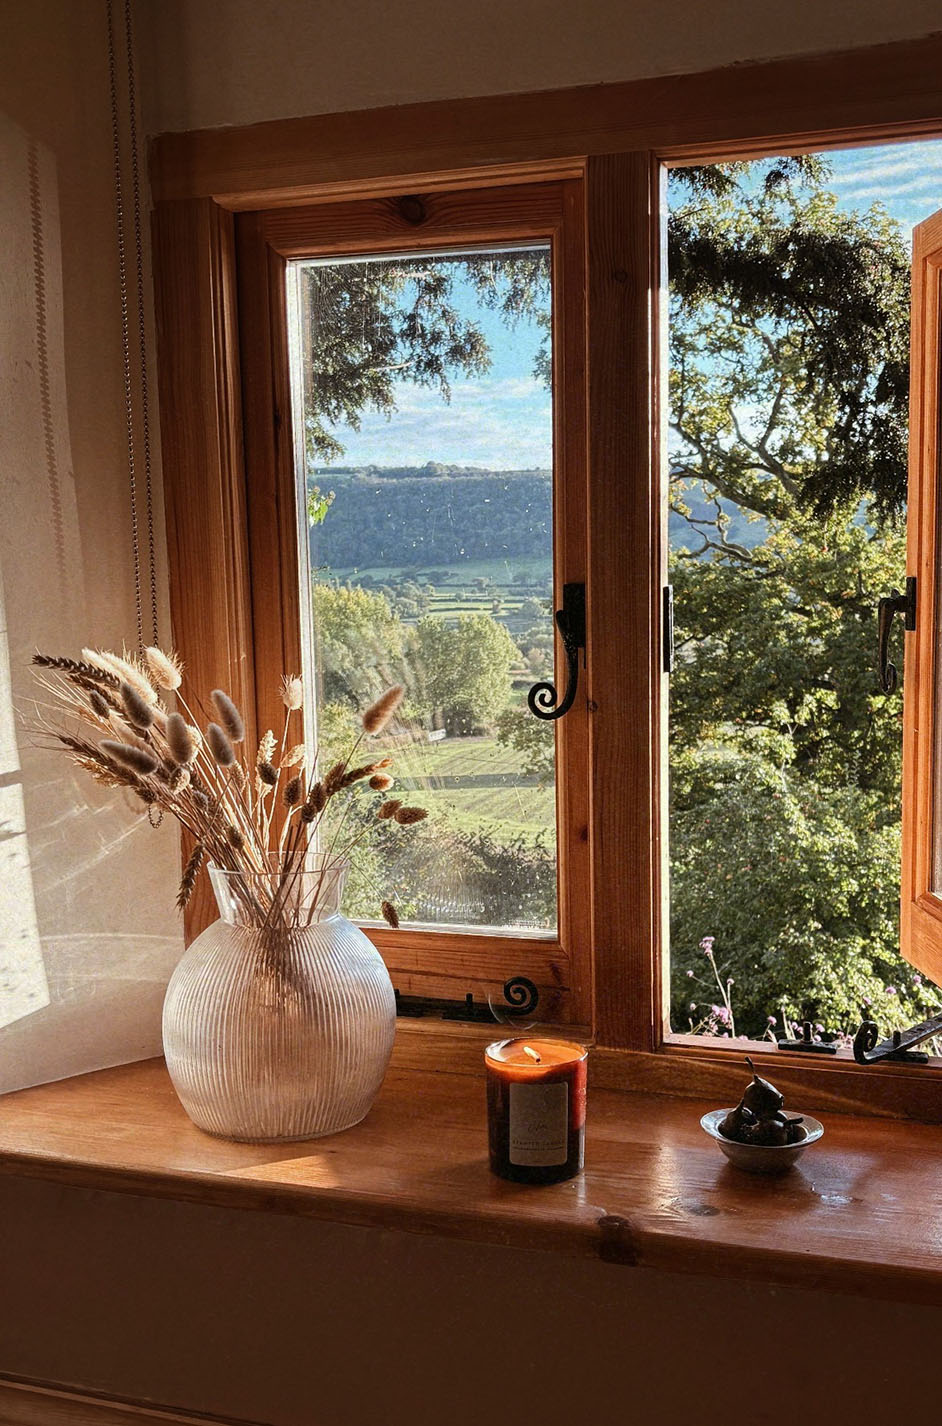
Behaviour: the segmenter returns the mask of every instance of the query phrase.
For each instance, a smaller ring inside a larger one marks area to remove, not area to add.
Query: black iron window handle
[[[858,1064],[866,1065],[892,1060],[914,1063],[928,1063],[929,1056],[913,1048],[926,1039],[942,1034],[942,1015],[937,1014],[925,1021],[902,1031],[896,1030],[886,1039],[879,1043],[879,1029],[874,1021],[864,1020],[857,1032],[853,1046],[854,1057]]]
[[[878,674],[881,690],[887,693],[893,693],[897,687],[898,677],[897,667],[888,659],[888,646],[893,620],[897,613],[903,613],[905,630],[911,632],[916,628],[916,577],[908,577],[906,581],[906,592],[902,594],[894,588],[889,596],[881,598],[878,605]]]
[[[533,715],[542,720],[555,720],[565,715],[573,705],[578,685],[578,654],[586,646],[586,608],[584,584],[565,584],[563,591],[563,606],[555,612],[554,618],[562,640],[567,660],[567,685],[561,701],[554,683],[540,682],[532,686],[528,694],[528,705]]]

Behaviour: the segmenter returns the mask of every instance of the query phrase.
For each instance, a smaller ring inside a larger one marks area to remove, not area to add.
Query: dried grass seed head
[[[103,739],[100,746],[107,756],[122,765],[144,776],[150,775],[156,772],[159,764],[157,759],[149,750],[135,745],[108,739]]]
[[[203,861],[204,851],[202,844],[198,843],[194,848],[187,861],[181,880],[177,897],[177,909],[184,910],[189,901]]]
[[[154,720],[154,714],[152,706],[145,700],[131,683],[123,681],[120,686],[120,692],[127,718],[136,729],[145,730],[151,726]]]
[[[81,652],[83,666],[99,671],[104,679],[112,686],[117,688],[121,680],[114,670],[108,656],[100,651],[89,648],[83,648]],[[55,659],[54,664],[58,667],[64,667],[64,661]]]
[[[206,734],[207,742],[214,758],[220,767],[226,768],[234,766],[236,762],[235,752],[229,739],[222,727],[212,721],[207,727]]]
[[[328,798],[323,782],[317,781],[310,789],[305,804],[305,820],[311,820],[322,811],[326,805]]]
[[[158,695],[141,665],[126,651],[122,657],[107,651],[83,650],[83,657],[88,655],[104,662],[104,666],[117,675],[118,679],[131,685],[148,704],[153,705],[158,702]]]
[[[110,705],[98,690],[94,689],[89,691],[89,700],[92,708],[99,718],[107,720],[111,711]]]
[[[144,649],[144,657],[150,678],[158,687],[168,691],[175,691],[182,683],[182,666],[174,651],[166,652],[155,646]]]
[[[404,685],[394,685],[385,691],[365,712],[362,717],[362,727],[367,734],[375,735],[383,731],[400,705],[405,693]]]
[[[277,785],[279,778],[279,772],[270,762],[264,762],[257,765],[257,774],[259,781],[267,786],[272,787]]]
[[[372,773],[374,769],[374,763],[364,765],[348,770],[344,775],[341,784],[342,787],[348,787],[366,777]]]
[[[286,783],[283,794],[284,804],[290,808],[294,807],[301,801],[301,780],[300,776],[295,776]]]
[[[392,786],[394,779],[386,773],[376,773],[370,778],[369,783],[370,788],[376,791],[386,791]]]
[[[197,747],[192,737],[191,730],[189,726],[181,715],[175,712],[168,715],[165,734],[169,749],[175,760],[182,766],[190,764],[195,758],[197,753]]]
[[[393,817],[402,806],[401,800],[394,799],[390,799],[383,802],[377,811],[377,817],[381,820],[387,820]]]
[[[188,768],[175,766],[168,777],[168,785],[172,793],[178,796],[184,792],[189,785],[190,781],[190,773]]]
[[[281,761],[281,767],[287,769],[304,763],[306,756],[306,748],[304,744],[297,744],[289,750]]]
[[[404,807],[400,806],[393,815],[397,823],[404,826],[408,825],[412,825],[425,819],[428,815],[427,810],[419,807]]]
[[[260,740],[256,758],[256,766],[259,767],[263,764],[272,764],[277,745],[277,741],[273,731],[269,729]]]
[[[338,762],[331,767],[323,780],[324,787],[327,797],[331,797],[343,786],[346,773],[346,762]]]
[[[303,702],[303,685],[301,677],[284,675],[282,681],[282,699],[286,708],[290,711],[301,709]]]
[[[225,691],[216,688],[210,695],[217,711],[222,726],[232,742],[241,742],[246,734],[242,717],[237,707]]]
[[[381,904],[381,912],[383,917],[390,926],[394,929],[398,929],[400,924],[400,918],[396,907],[388,900],[383,900]]]
[[[84,656],[92,651],[83,650],[83,661],[78,661],[65,657],[48,655],[38,652],[32,657],[32,662],[35,666],[67,674],[72,677],[80,677],[99,684],[117,688],[119,680],[112,670],[105,668],[98,664],[88,661]]]

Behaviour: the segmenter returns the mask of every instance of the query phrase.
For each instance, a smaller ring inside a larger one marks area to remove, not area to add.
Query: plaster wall
[[[277,118],[421,101],[589,84],[692,71],[744,61],[847,48],[925,35],[942,27],[938,0],[803,0],[780,4],[740,0],[581,0],[470,0],[442,5],[439,0],[195,0],[148,0],[151,23],[149,78],[151,132],[242,124]]]

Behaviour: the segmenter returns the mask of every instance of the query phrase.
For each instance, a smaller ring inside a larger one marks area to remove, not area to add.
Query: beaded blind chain
[[[129,301],[128,263],[118,83],[118,70],[113,0],[106,0],[109,73],[124,389],[131,528],[138,646],[144,648],[144,581],[138,499],[137,449],[134,412],[134,378]],[[124,31],[127,79],[127,104],[130,144],[132,229],[137,319],[137,358],[140,393],[140,446],[143,466],[144,504],[152,644],[159,644],[152,471],[148,389],[139,149],[131,0],[124,0]]]

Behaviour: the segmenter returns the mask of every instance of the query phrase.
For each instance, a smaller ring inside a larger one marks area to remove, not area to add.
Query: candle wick
[[[529,1046],[524,1046],[524,1053],[537,1063],[541,1063],[541,1055]]]

